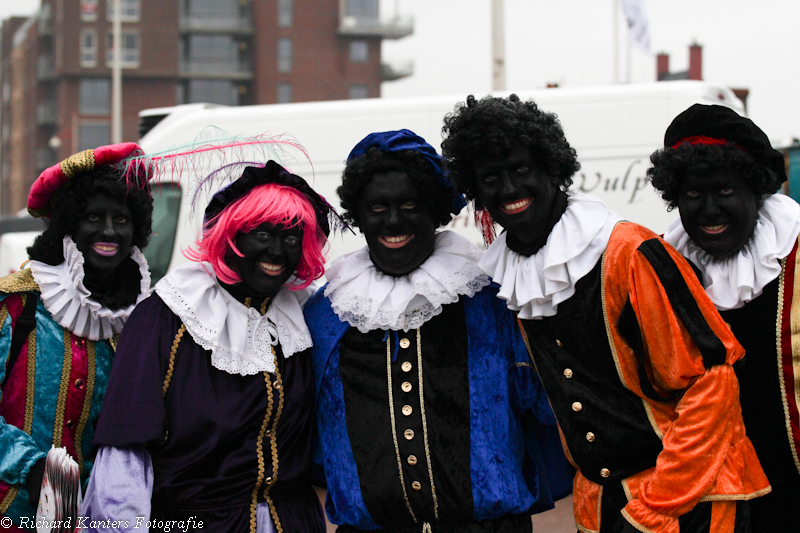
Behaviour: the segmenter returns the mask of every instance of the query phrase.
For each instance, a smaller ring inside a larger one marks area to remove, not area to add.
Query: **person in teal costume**
[[[115,163],[141,150],[133,142],[102,147],[77,154],[43,172],[32,187],[27,206],[32,215],[45,217],[47,227],[28,250],[29,267],[0,279],[0,517],[4,531],[35,530],[34,521],[44,470],[44,460],[51,446],[64,447],[78,465],[84,486],[93,466],[90,455],[95,424],[99,414],[119,332],[136,304],[148,295],[150,276],[141,250],[147,243],[151,229],[152,198],[145,183],[149,173],[138,167],[127,173]]]

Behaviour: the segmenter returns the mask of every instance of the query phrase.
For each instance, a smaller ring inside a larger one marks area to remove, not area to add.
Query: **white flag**
[[[622,9],[627,22],[629,38],[630,42],[649,55],[652,54],[651,49],[651,43],[649,25],[645,4],[645,0],[622,0]]]

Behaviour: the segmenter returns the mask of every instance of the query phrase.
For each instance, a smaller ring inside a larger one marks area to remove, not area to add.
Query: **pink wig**
[[[305,195],[293,187],[271,183],[257,186],[240,198],[226,206],[218,216],[206,222],[200,239],[183,254],[192,261],[211,263],[218,280],[228,284],[240,283],[241,277],[225,262],[231,253],[242,256],[241,252],[234,246],[237,233],[248,233],[262,223],[281,224],[287,227],[299,226],[303,230],[302,255],[296,271],[297,282],[288,288],[298,290],[305,288],[324,274],[324,249],[327,243],[327,238],[318,224],[313,206]]]

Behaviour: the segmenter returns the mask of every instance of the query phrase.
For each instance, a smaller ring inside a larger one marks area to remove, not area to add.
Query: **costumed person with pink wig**
[[[188,531],[324,532],[325,528],[321,507],[311,484],[313,412],[313,385],[310,352],[312,340],[301,311],[315,280],[324,273],[324,252],[333,208],[302,179],[271,160],[264,166],[248,166],[237,180],[217,192],[206,209],[201,237],[185,254],[192,261],[173,270],[156,284],[155,291],[131,317],[120,343],[94,442],[99,448],[94,475],[90,481],[82,512],[92,520],[125,520],[119,531],[170,531],[172,521],[182,523]]]
[[[146,184],[151,174],[142,166],[126,167],[119,162],[142,151],[135,143],[123,143],[81,152],[44,171],[33,184],[28,200],[28,210],[34,217],[44,217],[48,227],[28,249],[29,267],[0,279],[0,381],[3,389],[0,398],[0,516],[5,530],[34,530],[34,517],[42,483],[46,455],[51,446],[64,447],[79,466],[82,482],[88,480],[92,467],[90,452],[96,423],[107,384],[117,338],[135,306],[148,295],[150,277],[146,261],[140,250],[148,243],[151,230],[152,199]]]

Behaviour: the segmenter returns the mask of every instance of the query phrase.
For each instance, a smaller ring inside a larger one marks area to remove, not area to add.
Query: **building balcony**
[[[403,17],[398,16],[385,20],[345,15],[340,18],[338,34],[344,37],[379,37],[385,39],[399,39],[412,34],[414,29],[413,17],[409,16]]]
[[[56,106],[50,103],[45,103],[37,105],[37,124],[41,126],[48,125],[52,125],[56,124],[57,117],[57,113]]]
[[[182,33],[213,33],[236,34],[249,35],[253,33],[253,26],[249,17],[217,18],[202,17],[182,16],[180,19],[179,28]]]
[[[407,77],[412,75],[414,71],[414,66],[413,61],[410,60],[399,63],[381,63],[381,75],[382,81],[393,81]]]
[[[54,62],[52,57],[48,56],[40,56],[37,61],[37,78],[39,81],[52,80],[54,77]]]
[[[180,65],[180,76],[185,78],[226,79],[231,80],[251,80],[253,77],[253,71],[250,65],[242,62],[233,61],[181,60]]]
[[[51,37],[54,31],[50,4],[44,4],[39,13],[37,27],[37,32],[40,37]]]

